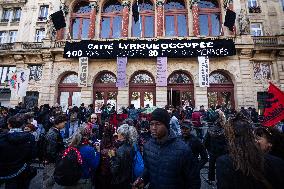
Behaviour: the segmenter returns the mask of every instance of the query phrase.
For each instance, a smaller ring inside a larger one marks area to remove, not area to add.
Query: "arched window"
[[[102,9],[101,24],[101,38],[119,38],[121,37],[122,19],[122,13],[123,7],[119,1],[115,0],[109,0],[103,5]]]
[[[155,96],[156,91],[154,78],[149,72],[145,71],[138,71],[133,74],[130,80],[130,85],[129,89],[130,91],[130,96],[129,98],[130,104],[134,104],[135,108],[137,108],[146,107],[147,105],[151,107],[155,105],[156,101]]]
[[[88,37],[90,21],[91,7],[89,2],[87,1],[78,1],[74,6],[73,11],[71,15],[71,23],[72,29],[71,27],[72,34],[72,38],[75,39],[87,39]]]
[[[110,104],[116,108],[117,100],[117,95],[116,78],[115,74],[111,72],[107,71],[102,71],[96,78],[94,84],[94,88],[93,93],[94,91],[94,96],[95,112],[97,113],[101,113],[101,107],[104,105]]]
[[[135,37],[154,37],[155,14],[154,9],[155,11],[153,4],[151,0],[143,0],[141,3],[141,0],[138,3],[139,19],[136,23],[134,19],[134,14],[133,14],[132,25],[132,36]],[[137,3],[137,1],[133,1],[133,3]],[[134,13],[133,11],[131,12]]]
[[[199,19],[200,35],[211,36],[219,36],[221,31],[221,10],[219,5],[218,0],[202,0],[198,2],[199,8]]]
[[[82,88],[78,87],[78,77],[76,73],[68,73],[70,74],[65,75],[61,80],[58,87],[58,103],[62,106],[63,110],[66,110],[68,106],[77,106],[79,107],[81,103],[81,89]]]
[[[173,105],[174,107],[179,106],[189,106],[194,105],[194,89],[193,82],[191,77],[187,72],[180,70],[178,71],[174,71],[168,78],[168,91],[167,95],[168,99],[168,105]]]
[[[234,86],[232,81],[230,77],[226,74],[220,71],[215,71],[210,74],[209,81],[210,85],[207,90],[208,90],[208,100],[209,106],[212,106],[221,105],[226,108],[233,108],[235,103],[234,102]]]
[[[165,31],[166,36],[186,36],[188,35],[187,18],[187,11],[185,3],[185,1],[181,0],[168,0],[164,6],[165,14]]]

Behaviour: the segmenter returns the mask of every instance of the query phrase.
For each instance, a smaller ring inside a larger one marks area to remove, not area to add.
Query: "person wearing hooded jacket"
[[[28,189],[30,184],[31,179],[36,175],[36,171],[30,167],[31,160],[35,158],[36,154],[36,145],[34,136],[28,132],[23,132],[22,128],[23,120],[21,116],[17,115],[9,118],[8,123],[9,133],[0,133],[0,182],[5,182],[5,189]]]
[[[152,119],[150,123],[150,127],[152,138],[145,144],[144,151],[144,172],[142,177],[137,179],[133,184],[133,188],[139,188],[149,184],[149,189],[200,189],[200,173],[198,168],[198,164],[193,157],[191,150],[185,143],[170,130],[170,117],[168,113],[165,109],[158,108],[152,112]]]

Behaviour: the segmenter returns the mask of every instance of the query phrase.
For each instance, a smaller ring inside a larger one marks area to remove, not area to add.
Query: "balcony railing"
[[[278,45],[278,39],[275,35],[275,37],[267,36],[254,36],[253,39],[255,45],[258,46],[263,46],[267,47],[276,46]]]
[[[255,6],[253,7],[249,7],[249,13],[261,13],[262,11],[261,12],[261,7],[259,6]]]
[[[22,43],[21,45],[23,49],[39,49],[43,47],[43,43],[41,42],[36,42],[32,43]]]
[[[12,43],[3,43],[5,44],[0,44],[0,50],[10,50],[14,48],[14,44]]]
[[[47,17],[38,17],[38,21],[46,21],[47,19]]]
[[[9,21],[9,19],[2,18],[0,21],[0,22],[4,23],[8,23]]]
[[[14,18],[10,21],[13,22],[19,22],[20,20],[20,18]]]
[[[64,48],[66,43],[66,41],[55,41],[52,46],[54,48]]]

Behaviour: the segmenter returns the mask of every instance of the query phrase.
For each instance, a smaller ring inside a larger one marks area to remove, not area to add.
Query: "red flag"
[[[266,106],[265,104],[264,118],[262,124],[265,126],[273,126],[283,119],[284,119],[284,92],[283,92],[273,84],[271,82],[270,85],[268,89],[268,96],[265,102]]]

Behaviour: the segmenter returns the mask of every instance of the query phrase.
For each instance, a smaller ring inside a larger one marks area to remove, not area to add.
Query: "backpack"
[[[212,123],[212,124],[216,121],[218,120],[219,116],[218,112],[216,112],[212,110],[208,110],[207,115],[207,121]]]
[[[43,133],[41,135],[40,133],[39,140],[37,142],[37,157],[39,158],[40,162],[44,162],[42,161],[46,160],[47,148],[46,150],[47,146],[46,135],[47,134]]]
[[[82,164],[82,158],[80,153],[77,148],[72,147],[68,147],[64,152],[62,158],[56,163],[55,170],[53,175],[56,183],[62,186],[72,186],[77,184],[83,173]]]
[[[138,177],[142,176],[144,169],[144,164],[142,156],[136,144],[134,144],[134,152],[133,167],[133,176],[134,178],[132,179],[136,180]]]

